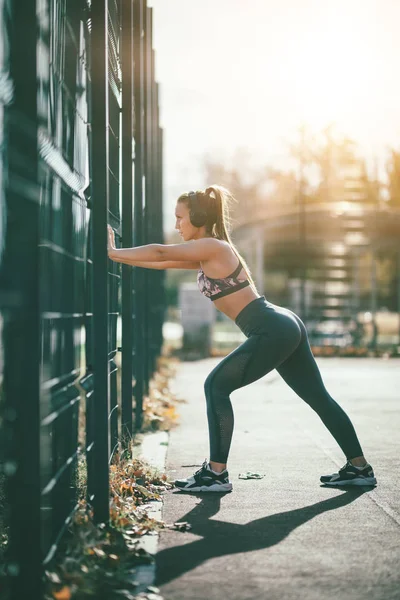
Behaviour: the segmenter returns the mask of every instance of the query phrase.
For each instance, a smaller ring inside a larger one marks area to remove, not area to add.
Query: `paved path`
[[[345,462],[342,452],[315,413],[283,383],[276,371],[232,394],[235,416],[235,431],[229,459],[229,472],[235,491],[222,497],[216,494],[197,496],[173,491],[165,497],[163,517],[168,522],[189,521],[193,527],[190,532],[165,531],[161,533],[157,563],[157,584],[166,600],[252,600],[256,599],[281,600],[400,600],[400,496],[399,481],[400,419],[400,361],[375,359],[318,359],[327,389],[348,413],[354,424],[367,459],[373,464],[378,481],[378,487],[344,490],[323,487],[319,481],[320,474],[333,472]],[[166,471],[173,477],[190,475],[208,455],[208,438],[203,387],[204,378],[220,359],[180,363],[173,391],[189,401],[181,406],[181,426],[171,432]],[[249,470],[259,471],[267,475],[261,480],[240,480],[238,474]]]

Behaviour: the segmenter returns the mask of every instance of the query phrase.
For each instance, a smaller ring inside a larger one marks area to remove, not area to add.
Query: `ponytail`
[[[231,201],[238,202],[227,188],[217,185],[211,185],[205,189],[203,193],[210,201],[210,214],[214,216],[211,228],[209,224],[208,230],[212,235],[218,239],[226,241],[231,247],[233,251],[241,262],[253,289],[257,292],[256,287],[251,275],[251,272],[246,262],[237,250],[230,237],[229,232],[231,224],[229,216],[229,204]]]

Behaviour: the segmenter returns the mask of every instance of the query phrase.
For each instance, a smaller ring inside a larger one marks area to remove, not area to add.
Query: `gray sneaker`
[[[232,489],[232,484],[229,480],[229,475],[226,469],[219,474],[213,473],[209,466],[207,459],[206,458],[201,468],[196,471],[193,475],[188,478],[175,480],[174,485],[181,490],[187,492],[216,492],[221,493],[230,492]]]
[[[374,475],[372,466],[368,463],[361,469],[356,468],[349,460],[338,472],[331,475],[324,475],[320,477],[320,481],[326,485],[337,486],[350,486],[348,485],[361,486],[376,485],[377,481]]]

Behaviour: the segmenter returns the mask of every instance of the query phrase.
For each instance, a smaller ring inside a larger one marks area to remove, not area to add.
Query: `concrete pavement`
[[[191,495],[176,491],[169,492],[164,498],[163,519],[168,522],[187,521],[193,526],[189,532],[166,530],[161,533],[157,558],[157,584],[165,600],[241,599],[296,600],[360,600],[367,597],[374,600],[400,600],[400,507],[398,455],[400,447],[400,361],[376,359],[317,359],[328,391],[348,413],[353,422],[365,454],[375,469],[378,485],[375,489],[363,488],[347,490],[323,487],[319,481],[319,475],[334,472],[346,462],[343,453],[316,414],[281,379],[276,370],[256,382],[234,392],[231,397],[235,414],[235,428],[228,467],[234,488],[231,494]],[[172,391],[189,402],[180,405],[181,425],[171,432],[167,458],[167,473],[173,478],[191,475],[208,455],[208,436],[203,385],[207,375],[220,359],[180,363]],[[265,473],[262,480],[240,480],[238,474],[249,470]]]

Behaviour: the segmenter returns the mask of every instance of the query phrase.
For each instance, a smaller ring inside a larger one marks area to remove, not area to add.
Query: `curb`
[[[165,470],[166,458],[169,441],[169,433],[165,431],[150,433],[136,435],[139,444],[133,448],[133,458],[144,460],[153,467],[161,470]],[[154,586],[156,570],[155,558],[151,564],[138,565],[134,577],[137,587],[135,590],[135,595],[148,591],[146,588]],[[159,537],[159,533],[155,532],[151,534],[146,534],[139,539],[138,547],[143,549],[154,557],[157,552]],[[159,501],[152,501],[153,509],[148,511],[149,517],[158,520],[162,520],[162,512],[163,500]]]

